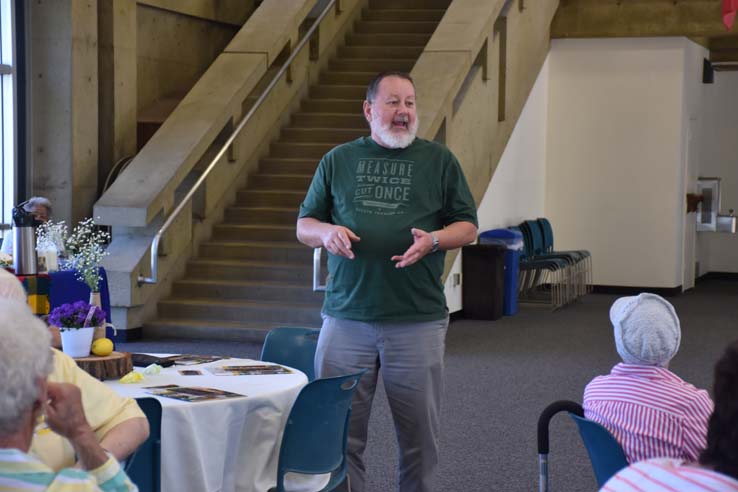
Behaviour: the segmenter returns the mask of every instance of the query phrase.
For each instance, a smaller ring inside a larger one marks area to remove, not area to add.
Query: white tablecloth
[[[161,476],[162,492],[263,492],[275,484],[279,446],[283,429],[290,409],[300,390],[308,381],[302,372],[295,370],[293,374],[240,376],[216,376],[207,372],[207,366],[264,364],[246,359],[226,359],[215,362],[191,366],[173,366],[164,369],[160,375],[146,376],[143,381],[133,384],[122,384],[116,381],[109,381],[105,383],[119,394],[133,398],[153,396],[142,387],[169,384],[210,387],[247,395],[247,397],[191,403],[164,397],[155,397],[162,403],[162,423]],[[182,376],[177,371],[181,369],[200,369],[203,376]]]

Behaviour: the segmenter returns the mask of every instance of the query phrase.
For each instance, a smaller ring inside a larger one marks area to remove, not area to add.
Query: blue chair
[[[598,483],[598,487],[602,487],[613,475],[628,465],[627,459],[623,450],[619,443],[606,428],[597,423],[573,414],[571,416],[577,425],[582,439],[588,452],[593,469]]]
[[[135,399],[148,419],[150,431],[149,437],[135,452],[127,461],[125,469],[129,477],[138,487],[140,492],[159,492],[161,488],[161,422],[162,410],[160,402],[154,398],[147,397]]]
[[[549,492],[548,475],[549,429],[550,420],[558,413],[564,411],[568,412],[578,427],[580,435],[589,455],[599,489],[616,473],[629,465],[621,446],[608,430],[596,422],[585,419],[582,406],[578,403],[566,400],[561,400],[553,403],[546,407],[539,417],[537,431],[539,462],[539,492]]]
[[[361,377],[365,371],[354,374],[315,380],[309,383],[302,389],[292,407],[283,434],[279,456],[276,487],[269,492],[285,492],[284,478],[287,472],[315,475],[331,473],[329,481],[319,492],[327,492],[333,490],[346,479],[346,448],[351,409],[351,399]]]
[[[262,350],[260,360],[281,364],[295,368],[306,374],[309,382],[315,380],[314,360],[318,337],[320,329],[285,327],[271,329],[266,337]]]

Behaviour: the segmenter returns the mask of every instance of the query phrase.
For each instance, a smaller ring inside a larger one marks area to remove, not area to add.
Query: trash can
[[[510,229],[493,229],[493,230],[482,232],[479,236],[479,244],[489,244],[504,245],[506,249],[504,261],[504,291],[503,314],[508,316],[516,314],[518,309],[518,280],[520,256],[524,246],[522,232]]]
[[[504,287],[504,260],[506,253],[506,246],[498,244],[476,244],[462,247],[462,292],[464,317],[471,319],[494,320],[503,317]]]

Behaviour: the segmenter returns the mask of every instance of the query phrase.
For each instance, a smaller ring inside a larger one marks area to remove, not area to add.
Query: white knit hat
[[[681,337],[680,322],[672,305],[660,296],[649,293],[643,293],[637,296],[623,297],[616,300],[610,310],[610,319],[614,328],[614,336],[617,350],[624,363],[631,364],[666,366],[678,350]]]

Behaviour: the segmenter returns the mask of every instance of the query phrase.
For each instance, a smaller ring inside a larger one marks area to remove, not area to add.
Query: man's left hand
[[[392,256],[391,260],[396,262],[396,268],[403,268],[411,265],[417,262],[432,251],[433,241],[430,233],[416,228],[412,228],[411,232],[413,236],[413,245],[409,248],[401,255]]]

